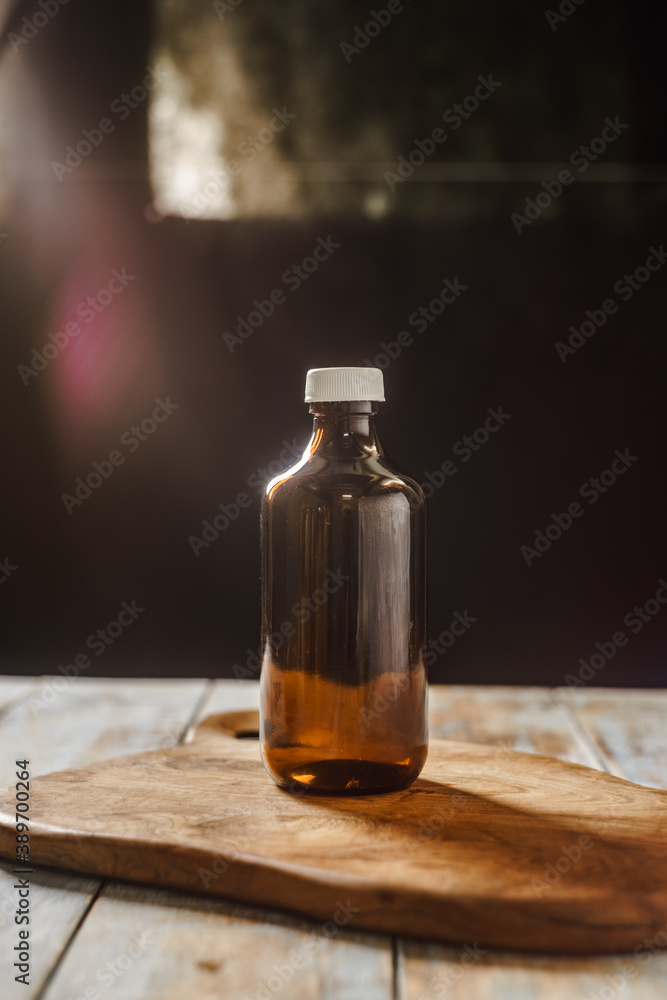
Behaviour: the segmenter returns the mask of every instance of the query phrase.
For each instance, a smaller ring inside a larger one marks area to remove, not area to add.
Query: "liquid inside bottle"
[[[377,438],[374,418],[383,395],[381,371],[367,368],[343,370],[360,373],[357,392],[375,392],[367,399],[312,401],[313,435],[300,461],[266,485],[261,512],[262,574],[262,664],[260,682],[260,743],[263,762],[276,783],[294,791],[353,794],[405,788],[419,775],[427,756],[427,684],[425,663],[425,499],[419,484],[390,467]]]

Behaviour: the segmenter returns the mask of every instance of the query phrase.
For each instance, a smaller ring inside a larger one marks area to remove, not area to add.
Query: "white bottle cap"
[[[384,401],[383,371],[377,368],[363,366],[361,367],[336,367],[311,369],[307,371],[304,402],[331,401]]]

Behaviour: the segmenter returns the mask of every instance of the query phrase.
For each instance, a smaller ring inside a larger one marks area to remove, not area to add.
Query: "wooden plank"
[[[33,776],[72,766],[81,766],[122,754],[176,745],[193,711],[208,689],[206,680],[120,680],[80,677],[71,679],[60,677],[42,677],[26,698],[17,703],[1,722],[5,757],[0,766],[6,767],[8,758],[29,757]]]
[[[588,742],[572,727],[570,718],[564,707],[555,700],[549,688],[498,686],[479,687],[436,685],[429,688],[429,720],[431,736],[478,743],[527,752],[539,753],[587,766],[600,768],[602,763]]]
[[[100,991],[89,995],[90,1000],[99,1000],[112,985],[124,1000],[145,1000],[149,997],[171,1000],[195,997],[199,1000],[253,1000],[281,995],[292,1000],[392,1000],[392,945],[388,938],[354,934],[334,922],[316,924],[192,896],[127,886],[109,885],[97,901],[45,993],[43,1000],[86,996],[86,988]]]
[[[44,869],[30,877],[30,947],[33,957],[29,989],[13,980],[18,973],[13,968],[13,949],[19,942],[14,916],[18,902],[18,894],[14,886],[18,876],[12,873],[12,866],[3,861],[0,865],[0,982],[2,995],[6,997],[14,995],[11,988],[16,987],[15,996],[36,997],[49,969],[81,919],[100,884],[97,879],[71,876]]]
[[[654,955],[644,945],[637,956],[631,955],[582,958],[513,954],[491,951],[484,954],[472,942],[468,949],[454,948],[449,949],[407,944],[399,961],[398,973],[402,984],[397,996],[402,1000],[438,1000],[444,996],[449,1000],[665,1000],[667,979],[667,957],[664,953]]]
[[[227,679],[219,679],[212,682],[208,698],[200,705],[195,724],[210,714],[229,711],[259,710],[259,681],[242,679],[235,680]]]
[[[14,701],[25,695],[33,686],[37,684],[37,680],[32,677],[6,675],[0,677],[0,718],[2,717],[2,713],[7,710],[8,706]]]
[[[471,739],[503,746],[513,746],[545,752],[590,764],[594,762],[595,751],[587,748],[585,738],[564,735],[568,730],[567,720],[549,708],[541,689],[523,689],[526,693],[520,696],[520,705],[513,708],[505,703],[516,695],[517,689],[460,689],[431,689],[431,704],[444,697],[445,725],[453,725],[457,739]],[[489,952],[459,982],[452,977],[448,981],[447,996],[456,997],[525,1000],[539,997],[552,998],[601,996],[601,1000],[611,996],[615,986],[607,983],[608,976],[617,987],[627,961],[622,958],[576,959],[514,955]],[[423,946],[410,943],[406,962],[404,953],[399,958],[400,979],[397,996],[404,1000],[416,1000],[423,995],[430,998],[444,995],[443,977],[434,988],[428,986],[429,979],[449,962],[453,967],[461,958],[461,950],[436,947],[427,957],[432,966],[422,969],[424,956],[419,950]],[[649,953],[643,951],[638,959],[629,958],[638,968],[633,979],[622,982],[624,1000],[651,1000],[664,997],[667,974],[662,956],[656,956],[644,964]],[[219,682],[234,685],[227,698],[236,698],[231,704],[217,689],[210,703],[201,709],[200,715],[229,704],[238,708],[251,707],[245,697],[252,698],[252,682]],[[194,947],[197,934],[188,935],[190,915],[186,913],[174,922],[175,938],[179,939],[182,932],[186,933],[187,951]],[[175,901],[184,900],[179,894],[159,893],[160,901],[151,901],[151,908],[166,905],[173,911]],[[205,980],[199,986],[197,995],[202,997],[228,995],[217,986],[208,993]],[[562,756],[553,749],[561,741],[566,744],[572,739],[571,749]],[[480,701],[489,706],[489,724],[484,727]],[[255,954],[253,930],[249,946],[239,949],[240,954]],[[316,987],[326,988],[328,973],[321,974]],[[510,716],[514,713],[521,721],[513,734]],[[187,985],[193,974],[177,981],[186,987],[179,995],[187,995]],[[202,971],[218,974],[220,970],[208,966],[205,956]],[[68,993],[48,993],[48,1000],[59,1000]],[[338,995],[311,991],[313,997]],[[154,949],[164,961],[164,947]],[[255,982],[254,991],[247,994],[248,998],[256,996],[257,986]],[[439,723],[441,717],[432,714],[432,722]],[[148,985],[142,996],[151,996]],[[56,927],[58,922],[51,920],[47,926]],[[279,949],[284,956],[290,950]],[[243,692],[242,684],[250,685]],[[292,996],[286,988],[284,995]],[[197,900],[191,904],[196,910]],[[601,753],[606,752],[602,743]]]
[[[584,957],[508,954],[492,949],[480,957],[472,940],[469,949],[399,940],[397,997],[401,1000],[432,1000],[445,996],[450,1000],[566,1000],[577,997],[593,1000],[610,1000],[622,995],[623,1000],[663,1000],[667,991],[667,932],[664,939],[637,943],[638,955]],[[456,737],[529,749],[621,772],[614,764],[611,739],[595,738],[610,729],[599,710],[590,717],[582,714],[579,702],[595,704],[601,692],[576,690],[578,723],[559,691],[555,698],[543,688],[430,688],[436,726],[441,725],[440,712],[447,713],[441,724]],[[625,714],[630,737],[613,742],[621,746],[633,746],[633,767],[629,767],[630,754],[625,754],[629,779],[638,781],[638,775],[656,775],[652,756],[662,745],[659,740],[660,725],[664,734],[666,695],[661,691],[657,700],[646,698],[646,692],[603,692],[609,715]],[[641,740],[645,713],[652,717],[648,727],[651,739]],[[630,712],[624,713],[623,703],[631,705]]]
[[[110,884],[102,892],[43,1000],[54,1000],[81,993],[85,985],[97,985],[98,970],[125,950],[123,944],[136,920],[154,942],[128,974],[133,978],[123,985],[123,1000],[156,996],[169,1000],[195,995],[200,1000],[253,1000],[257,997],[273,997],[281,988],[290,1000],[393,1000],[392,942],[385,936],[354,933],[346,928],[343,913],[329,923],[301,920],[276,912],[259,910],[173,892]],[[259,685],[253,680],[217,680],[208,699],[200,705],[199,720],[213,711],[258,709]]]
[[[560,689],[559,696],[571,708],[584,733],[609,763],[610,770],[634,782],[656,788],[667,788],[667,690],[619,690],[599,688]]]
[[[258,727],[257,711],[208,716],[189,744],[42,776],[35,785],[32,860],[106,876],[219,895],[252,905],[289,908],[325,921],[343,884],[358,910],[349,924],[381,933],[400,933],[408,921],[413,935],[463,943],[475,935],[484,946],[596,953],[634,945],[638,935],[657,933],[667,915],[667,792],[643,788],[603,772],[536,754],[432,738],[425,768],[414,785],[385,795],[335,796],[292,795],[276,786],[263,766],[257,742],[236,737]],[[13,798],[4,793],[0,805],[0,849],[4,855],[13,845]],[[203,869],[218,871],[218,877],[200,878]]]
[[[48,678],[42,679],[11,705],[0,721],[0,741],[4,750],[0,764],[0,785],[11,785],[14,779],[14,759],[26,756],[31,760],[32,775],[37,775],[58,766],[89,763],[131,750],[155,748],[174,744],[207,690],[207,681],[118,681],[83,677],[73,680],[60,690],[46,686]],[[16,943],[13,916],[17,897],[10,865],[0,869],[0,983],[15,986],[27,1000],[37,996],[54,964],[87,910],[100,884],[97,879],[81,878],[46,870],[36,870],[31,879],[32,940],[34,951],[30,988],[14,983],[12,951]],[[43,705],[44,698],[52,689],[58,697]],[[39,777],[32,785],[38,787]]]

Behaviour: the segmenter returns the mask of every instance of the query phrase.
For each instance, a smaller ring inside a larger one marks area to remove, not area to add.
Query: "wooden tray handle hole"
[[[193,733],[193,739],[198,733],[203,737],[212,732],[232,739],[259,740],[259,715],[257,709],[247,709],[214,714],[207,717],[199,723]]]

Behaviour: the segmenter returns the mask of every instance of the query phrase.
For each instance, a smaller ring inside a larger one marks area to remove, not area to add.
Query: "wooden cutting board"
[[[354,797],[293,795],[277,787],[262,767],[257,739],[238,738],[258,729],[256,711],[212,715],[198,727],[191,742],[171,749],[117,758],[96,765],[35,777],[31,783],[31,861],[98,875],[177,888],[304,914],[321,921],[374,931],[506,948],[578,953],[630,951],[667,925],[667,792],[642,787],[610,775],[548,757],[440,739],[430,740],[428,760],[419,779],[406,791]],[[0,791],[0,855],[15,858],[14,789]]]

